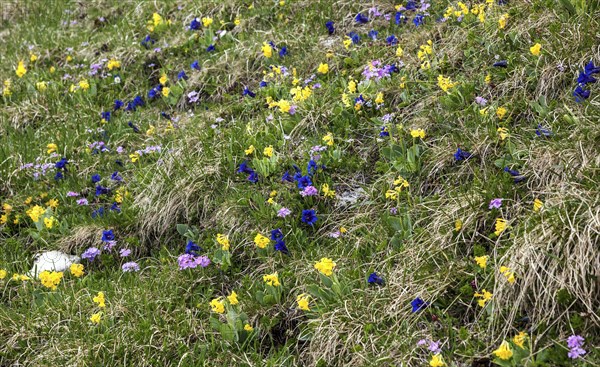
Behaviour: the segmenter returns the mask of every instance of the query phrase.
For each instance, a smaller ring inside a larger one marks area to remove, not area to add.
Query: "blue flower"
[[[116,111],[120,109],[120,108],[124,106],[124,103],[120,100],[116,99],[114,102],[114,105],[113,110]]]
[[[206,50],[207,52],[211,52],[215,50],[215,46],[212,44],[208,46]]]
[[[253,98],[257,95],[255,93],[251,91],[248,87],[244,87],[244,89],[242,95],[244,96],[248,96],[252,98]]]
[[[409,0],[405,8],[407,10],[416,10],[416,4],[414,0]]]
[[[262,89],[263,88],[267,86],[269,84],[265,81],[261,81],[259,85]]]
[[[539,136],[549,137],[553,135],[553,134],[550,130],[543,128],[541,124],[538,124],[537,128],[536,129],[536,135]]]
[[[57,181],[64,178],[63,172],[59,171],[57,172],[56,173],[54,177],[55,180]]]
[[[297,181],[297,187],[302,190],[303,190],[307,187],[312,185],[312,182],[310,176],[301,176]]]
[[[352,32],[348,33],[348,35],[351,39],[353,43],[354,44],[358,44],[360,41],[360,36],[355,32]]]
[[[111,180],[116,181],[122,181],[122,178],[116,170],[115,172],[113,172],[111,176]]]
[[[96,210],[92,211],[92,215],[91,213],[92,218],[103,217],[104,215],[104,207],[100,207]]]
[[[383,126],[382,125],[381,130],[379,134],[380,137],[388,137],[390,135],[388,130],[386,126]]]
[[[155,43],[155,40],[150,37],[150,35],[146,35],[146,37],[141,41],[141,45],[146,48],[148,49],[150,46],[150,45]]]
[[[258,176],[256,172],[254,171],[252,171],[247,178],[247,180],[253,183],[259,182],[258,181]]]
[[[369,275],[368,280],[367,280],[369,284],[373,284],[382,285],[384,284],[384,280],[379,276],[378,276],[376,272],[374,272]]]
[[[502,60],[500,61],[499,61],[493,64],[493,67],[499,67],[506,68],[508,64],[508,61],[506,60]]]
[[[283,174],[281,182],[293,182],[294,180],[292,176],[290,175],[289,171],[287,171]]]
[[[100,181],[101,180],[101,176],[98,174],[94,174],[93,176],[92,174],[91,181],[92,183],[96,183]]]
[[[584,90],[581,85],[578,85],[576,89],[574,90],[573,95],[574,96],[577,103],[581,103],[585,100],[588,99],[591,93],[590,90]]]
[[[396,12],[395,17],[395,23],[398,25],[400,25],[407,22],[408,21],[406,17],[402,12]]]
[[[386,39],[387,44],[392,46],[398,44],[398,38],[394,35],[393,34],[389,36]]]
[[[248,174],[254,171],[248,166],[248,165],[247,161],[243,161],[239,166],[237,172],[240,173],[246,173]]]
[[[64,169],[68,163],[68,161],[67,159],[63,157],[61,160],[55,163],[55,168],[60,169]]]
[[[202,23],[197,19],[199,18],[194,18],[191,22],[189,28],[191,30],[197,30],[201,29],[201,27]]]
[[[273,229],[275,230],[271,230],[270,239],[274,241],[282,240],[284,236],[281,230],[279,229]]]
[[[113,203],[109,209],[112,211],[114,211],[118,213],[122,212],[121,211],[121,210],[118,203],[117,202],[113,202]]]
[[[364,24],[368,22],[369,21],[368,17],[361,13],[358,13],[355,18],[355,20],[357,23]]]
[[[287,48],[288,47],[284,46],[279,50],[279,56],[282,57],[286,56],[288,53]]]
[[[584,72],[591,75],[591,74],[600,73],[600,66],[596,67],[596,65],[595,67],[592,59],[588,64],[586,64],[584,68]]]
[[[139,133],[141,131],[137,128],[139,127],[137,127],[130,121],[129,123],[128,121],[128,126],[130,126],[133,130],[135,133]]]
[[[190,254],[196,256],[198,256],[197,251],[201,251],[201,248],[191,240],[188,240],[185,250],[186,255],[187,254]]]
[[[105,120],[106,122],[110,121],[111,115],[110,111],[106,111],[101,113],[101,119]]]
[[[454,157],[456,161],[460,161],[465,160],[471,157],[471,153],[464,151],[459,148],[458,148],[455,154],[454,153]]]
[[[411,300],[412,312],[415,313],[422,310],[423,309],[428,306],[428,303],[424,302],[421,298],[417,297],[412,302]]]
[[[110,189],[106,187],[100,186],[102,185],[97,185],[96,188],[95,195],[98,196],[104,195],[109,193],[110,191]]]
[[[179,80],[184,79],[182,80],[187,80],[188,78],[188,77],[185,72],[185,70],[184,72],[183,70],[178,73],[177,78]]]
[[[333,21],[329,21],[325,23],[325,25],[327,29],[329,34],[331,35],[335,32],[334,23]]]
[[[190,64],[191,68],[199,71],[201,69],[199,63],[199,62],[200,61],[196,60]]]
[[[370,32],[369,30],[368,37],[369,37],[374,41],[378,40],[377,39],[378,33],[376,30],[371,30]]]
[[[302,212],[301,221],[311,226],[315,224],[317,220],[317,216],[316,215],[315,210],[310,209],[308,210],[302,210]]]
[[[413,22],[417,27],[423,24],[425,19],[424,15],[420,14],[418,14],[414,17]]]
[[[110,230],[103,231],[102,238],[100,239],[104,242],[114,241],[115,239],[115,237],[112,229]]]
[[[285,254],[289,254],[288,247],[287,249],[285,242],[282,240],[280,240],[275,243],[274,248],[277,251],[279,251]]]
[[[581,85],[583,86],[589,83],[595,83],[597,80],[590,74],[580,71],[580,73],[577,79],[577,82]]]
[[[504,170],[504,171],[508,173],[512,176],[514,177],[514,183],[518,183],[524,180],[525,178],[526,177],[522,175],[518,172],[520,171],[510,169],[509,167],[505,167]]]
[[[318,167],[316,163],[312,158],[308,163],[307,165],[307,169],[308,175],[312,176],[317,171]]]

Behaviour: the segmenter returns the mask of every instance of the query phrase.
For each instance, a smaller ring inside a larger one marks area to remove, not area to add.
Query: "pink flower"
[[[290,210],[287,208],[284,207],[280,209],[277,214],[278,217],[284,218],[291,214],[291,210]]]

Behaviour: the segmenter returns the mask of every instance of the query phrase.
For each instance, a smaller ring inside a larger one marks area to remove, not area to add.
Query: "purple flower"
[[[203,267],[207,267],[210,263],[210,259],[205,256],[195,256],[191,254],[183,254],[178,257],[179,270],[182,270],[190,268],[195,268],[199,266]]]
[[[199,99],[199,94],[197,91],[193,91],[189,93],[188,92],[187,98],[188,96],[189,103],[196,103]]]
[[[128,262],[123,264],[122,267],[123,272],[136,272],[140,270],[139,264],[136,264],[138,263],[131,261],[133,262]]]
[[[70,191],[66,193],[67,197],[74,197],[79,196],[79,193],[71,191]]]
[[[398,209],[397,207],[393,207],[391,208],[390,209],[390,214],[395,215],[398,213]]]
[[[88,205],[88,200],[85,198],[80,198],[82,199],[78,199],[76,202],[78,205],[83,206]]]
[[[130,255],[131,254],[131,250],[127,249],[128,248],[124,248],[120,250],[120,253],[119,251],[121,257],[126,257]]]
[[[567,344],[568,348],[573,348],[580,347],[583,345],[584,339],[582,336],[578,335],[572,335],[567,338]]]
[[[291,210],[287,208],[283,207],[282,208],[278,210],[277,216],[283,218],[284,218],[291,214]]]
[[[501,207],[503,198],[494,198],[496,199],[492,199],[489,204],[489,209],[498,209]]]
[[[318,190],[313,186],[306,186],[303,191],[299,192],[302,197],[310,196],[314,196],[318,195]]]
[[[481,106],[486,106],[488,101],[485,98],[478,96],[475,98],[475,102]]]
[[[579,347],[574,347],[576,348],[572,348],[568,353],[568,357],[572,359],[576,359],[585,354],[586,354],[586,351],[584,349]]]
[[[437,354],[441,352],[440,343],[439,341],[433,342],[435,341],[430,341],[429,345],[427,349],[433,353],[433,354]]]
[[[101,252],[98,248],[94,247],[91,247],[82,253],[81,258],[85,259],[89,261],[93,261]]]
[[[109,241],[104,245],[103,250],[108,251],[112,250],[116,244],[118,242],[114,241]]]

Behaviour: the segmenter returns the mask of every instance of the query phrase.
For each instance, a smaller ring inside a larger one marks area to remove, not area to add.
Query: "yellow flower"
[[[99,312],[94,314],[90,317],[90,321],[95,324],[99,324],[101,320],[101,318],[102,312]]]
[[[139,153],[135,152],[131,154],[130,153],[129,157],[133,163],[137,162],[138,161],[140,157]]]
[[[58,200],[56,199],[51,199],[46,202],[46,205],[52,208],[57,208],[59,204]]]
[[[41,92],[45,91],[47,88],[47,82],[41,81],[36,83],[36,89]]]
[[[244,330],[248,332],[251,332],[255,329],[249,324],[245,324],[244,326]]]
[[[499,269],[499,272],[504,275],[507,280],[510,284],[514,284],[514,283],[516,280],[514,274],[515,273],[509,270],[511,269],[505,266],[501,266]]]
[[[53,66],[52,65],[49,69],[50,74],[51,73],[54,73],[56,70],[57,69]]]
[[[48,217],[44,218],[44,223],[45,227],[49,229],[53,228],[54,224],[56,224],[57,220],[53,217]]]
[[[346,49],[348,49],[352,43],[352,39],[350,37],[346,36],[343,41],[343,44]]]
[[[486,84],[490,84],[492,79],[491,80],[491,75],[488,73],[485,78],[484,80]]]
[[[387,190],[385,194],[386,199],[395,200],[398,198],[398,192],[394,190]]]
[[[277,192],[278,191],[274,190],[270,192],[269,196],[272,198],[276,196],[277,196]]]
[[[456,82],[452,82],[450,78],[448,77],[444,77],[443,75],[439,75],[437,81],[438,79],[438,86],[445,92],[454,87],[459,83]]]
[[[32,220],[34,222],[38,222],[38,221],[40,218],[45,212],[45,210],[41,207],[37,205],[35,205],[35,206],[27,210],[26,213]]]
[[[201,20],[204,27],[208,27],[213,23],[213,19],[209,17],[203,17]]]
[[[414,129],[410,131],[410,133],[413,138],[417,138],[419,137],[422,139],[426,138],[425,137],[425,131],[422,129]]]
[[[323,74],[327,74],[329,70],[329,67],[327,63],[321,63],[318,68],[317,71],[318,73]]]
[[[254,153],[255,151],[255,147],[252,145],[251,145],[244,151],[246,155],[250,155]]]
[[[79,87],[85,91],[86,91],[90,88],[89,81],[88,83],[87,79],[83,79],[78,83]]]
[[[537,43],[536,44],[531,47],[530,46],[530,51],[532,55],[537,56],[539,56],[541,52],[541,44]]]
[[[225,235],[218,233],[216,239],[219,244],[220,244],[223,251],[228,251],[230,247],[230,243],[228,237]]]
[[[536,212],[540,211],[540,210],[543,206],[543,202],[537,198],[536,198],[533,203],[533,210]]]
[[[284,100],[281,100],[276,104],[279,108],[280,111],[284,113],[288,113],[289,112],[291,108],[291,104],[287,100],[283,99]]]
[[[492,293],[484,289],[483,288],[482,293],[477,292],[474,296],[480,298],[478,301],[478,303],[480,307],[484,307],[487,302],[491,300],[492,296],[493,296]]]
[[[97,304],[99,306],[97,307],[103,308],[106,306],[105,303],[105,296],[104,292],[101,291],[97,293],[98,294],[94,297],[93,298],[93,302]]]
[[[329,184],[323,184],[321,188],[324,197],[333,198],[335,197],[336,193],[335,191],[330,189],[328,185]]]
[[[463,223],[462,222],[460,219],[457,219],[455,222],[455,231],[457,232],[461,230],[462,228]]]
[[[509,132],[507,128],[503,127],[499,127],[497,130],[497,134],[498,133],[501,140],[505,140],[508,136],[509,138]]]
[[[161,92],[164,97],[168,97],[170,92],[170,88],[168,87],[163,87]]]
[[[441,354],[435,354],[437,355],[433,355],[432,358],[429,363],[429,366],[434,367],[443,367],[446,365],[442,358]]]
[[[220,297],[212,300],[209,305],[210,305],[212,311],[216,313],[223,314],[225,310],[224,304],[222,300],[222,297]]]
[[[521,332],[513,337],[513,343],[522,349],[524,349],[524,344],[527,339],[527,333],[521,331]]]
[[[154,26],[157,26],[163,23],[164,22],[162,16],[159,14],[155,12],[152,17],[153,18],[153,22]]]
[[[19,274],[15,273],[16,274],[13,274],[11,279],[14,281],[26,281],[32,279],[28,276],[23,274]]]
[[[69,54],[66,58],[66,61],[69,62],[73,60],[73,57],[70,55]]]
[[[239,26],[241,23],[241,21],[239,17],[236,17],[234,20],[234,24],[237,26]]]
[[[335,268],[336,264],[332,259],[328,258],[323,258],[313,266],[316,269],[321,273],[327,276],[331,276],[333,273],[333,269]]]
[[[107,62],[107,67],[109,70],[113,70],[115,68],[120,68],[121,66],[121,62],[113,58]]]
[[[44,271],[39,274],[39,278],[43,286],[52,290],[56,290],[63,276],[62,272],[51,271],[53,272],[48,271]]]
[[[352,79],[350,79],[348,83],[348,89],[350,93],[355,93],[357,89],[357,85],[355,81]]]
[[[485,269],[487,265],[487,262],[489,258],[490,257],[486,255],[484,256],[479,256],[475,257],[475,260],[477,264],[480,268]]]
[[[501,15],[498,22],[499,22],[499,27],[500,29],[504,29],[506,27],[509,16],[506,12],[505,14]]]
[[[16,69],[16,75],[20,78],[24,76],[26,74],[27,70],[24,65],[23,61],[22,60],[18,62],[18,65]]]
[[[38,56],[32,53],[30,53],[30,62],[35,62],[38,58]]]
[[[27,198],[24,202],[25,205],[29,205],[32,201],[33,199],[31,196]]]
[[[399,45],[396,50],[396,56],[398,57],[402,57],[404,53],[402,48]]]
[[[397,176],[399,177],[395,180],[394,181],[394,185],[402,187],[407,188],[410,186],[409,182],[403,177],[401,176]]]
[[[309,305],[309,296],[305,295],[307,294],[302,294],[298,296],[297,297],[297,302],[298,308],[304,311],[308,311],[310,310]]]
[[[513,354],[513,353],[507,341],[503,341],[499,347],[499,348],[494,351],[493,354],[503,360],[507,360],[511,358]]]
[[[7,213],[11,212],[13,208],[10,204],[6,203],[5,202],[2,206],[2,210]]]
[[[507,112],[507,109],[503,107],[500,107],[496,109],[496,114],[499,119],[502,120],[505,116]]]
[[[383,104],[384,102],[383,93],[379,92],[376,96],[375,103],[378,104]]]
[[[277,271],[276,273],[268,274],[263,276],[263,281],[267,284],[271,286],[280,286],[280,284]]]
[[[163,73],[160,78],[159,80],[160,84],[164,86],[168,82],[168,78],[166,74]]]
[[[271,58],[272,56],[273,50],[271,46],[268,43],[264,42],[261,49],[263,53],[263,55],[267,58]]]
[[[274,150],[273,149],[272,145],[267,146],[269,147],[264,148],[263,153],[264,156],[271,158],[273,155]]]
[[[226,297],[231,305],[237,305],[239,302],[237,297],[237,293],[234,291],[232,291],[230,295]]]
[[[72,264],[69,269],[72,275],[78,278],[84,275],[84,265],[82,264]]]
[[[270,239],[269,238],[262,235],[263,234],[258,233],[255,237],[254,240],[254,244],[255,242],[256,246],[262,249],[266,248],[269,243],[270,243]]]
[[[494,234],[497,236],[501,236],[499,235],[506,230],[507,226],[507,222],[506,220],[501,218],[497,218],[495,224],[495,230]]]
[[[7,275],[7,271],[3,269],[0,269],[0,280],[5,279]]]
[[[331,132],[328,132],[322,139],[323,142],[327,144],[325,145],[332,146],[334,145],[334,140],[333,136]]]

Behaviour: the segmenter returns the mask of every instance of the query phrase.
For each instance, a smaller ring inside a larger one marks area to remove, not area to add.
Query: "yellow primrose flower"
[[[329,276],[333,275],[333,269],[335,268],[336,264],[332,259],[328,258],[322,258],[321,260],[316,263],[315,262],[314,268],[324,275]]]
[[[228,251],[230,247],[230,243],[228,237],[225,235],[219,233],[216,238],[217,242],[222,246],[222,250],[224,251]]]
[[[161,92],[164,97],[168,97],[170,93],[170,88],[168,87],[163,87]]]
[[[493,354],[497,356],[499,358],[503,360],[507,360],[511,358],[513,354],[513,353],[507,341],[503,341],[499,347],[499,348],[494,351]]]
[[[384,102],[383,94],[384,93],[380,92],[376,95],[375,103],[378,104],[383,104]]]
[[[27,70],[24,65],[23,61],[22,60],[18,62],[18,65],[15,72],[16,72],[16,75],[20,78],[24,76],[27,72]]]
[[[244,326],[244,330],[248,332],[251,332],[255,329],[249,324],[245,324]]]
[[[398,176],[398,178],[394,180],[394,185],[397,186],[402,186],[400,187],[408,188],[410,185],[408,181],[403,177],[402,176]]]
[[[31,63],[35,62],[38,58],[38,56],[32,53],[30,53],[30,62],[33,62]]]
[[[327,144],[325,145],[332,146],[334,145],[334,140],[333,135],[331,132],[328,132],[322,139],[323,142]]]
[[[236,17],[234,20],[234,24],[237,26],[239,26],[241,23],[241,21],[239,17]]]
[[[289,112],[291,109],[291,104],[286,100],[284,99],[277,102],[277,105],[282,113],[289,113]]]
[[[462,228],[463,223],[462,222],[460,219],[457,219],[455,222],[455,231],[457,232],[461,230]]]
[[[210,17],[203,17],[201,20],[204,27],[208,27],[213,23],[213,19]]]
[[[309,296],[305,294],[302,294],[297,296],[297,302],[298,308],[304,311],[308,311],[310,310],[309,305]]]
[[[395,200],[398,198],[398,192],[394,190],[387,190],[385,194],[386,199]]]
[[[10,204],[6,203],[5,202],[2,206],[2,210],[7,213],[11,212],[13,208]]]
[[[73,60],[73,57],[70,55],[69,54],[66,58],[66,61],[69,62]]]
[[[490,257],[486,255],[484,256],[479,256],[475,257],[475,260],[477,264],[480,268],[485,269],[487,265],[487,262],[489,258]]]
[[[491,74],[488,73],[485,77],[485,79],[484,80],[486,84],[490,84],[492,79],[491,78]]]
[[[2,225],[7,223],[8,221],[8,214],[2,214],[4,215],[0,216],[0,224],[2,224]]]
[[[45,212],[45,210],[41,207],[37,205],[35,205],[35,206],[27,210],[26,213],[32,220],[34,222],[38,222],[38,221],[40,218]]]
[[[352,39],[350,37],[346,36],[343,41],[343,44],[346,49],[348,49],[352,43]]]
[[[216,313],[223,314],[225,311],[224,302],[223,304],[222,297],[220,297],[212,300],[209,305],[210,305],[212,311]]]
[[[540,43],[537,43],[531,47],[530,46],[530,50],[531,54],[535,56],[539,56],[541,52],[541,47],[542,47]]]
[[[56,224],[57,220],[53,217],[48,217],[44,218],[44,224],[46,228],[51,229],[53,228],[54,224]]]
[[[503,127],[499,127],[497,130],[497,134],[498,133],[501,140],[505,140],[508,136],[509,138],[509,132],[507,128]]]
[[[419,138],[424,139],[425,137],[425,131],[422,129],[414,129],[410,131],[411,136],[414,138]]]
[[[263,53],[263,54],[266,58],[270,58],[272,57],[273,49],[268,43],[264,42],[261,49]]]
[[[56,290],[63,276],[62,272],[51,271],[53,272],[48,271],[44,271],[39,274],[39,278],[43,286],[52,290]]]
[[[432,358],[429,363],[429,366],[434,367],[442,367],[446,366],[446,365],[441,354],[436,354],[432,356]]]
[[[90,317],[90,321],[95,324],[99,324],[101,320],[101,318],[102,312],[99,312],[94,314]]]
[[[317,71],[318,73],[323,74],[327,74],[329,70],[329,65],[326,63],[321,63],[318,68]]]
[[[72,264],[69,269],[72,275],[78,278],[84,275],[84,265],[82,264]]]
[[[348,89],[350,93],[355,93],[357,89],[357,85],[355,81],[352,79],[350,79],[348,83]]]
[[[81,89],[85,91],[87,91],[90,87],[89,83],[87,79],[82,79],[78,84]]]
[[[266,248],[270,243],[270,239],[269,238],[262,235],[263,234],[258,233],[255,237],[254,240],[254,244],[255,242],[256,246],[262,249]]]
[[[513,343],[522,349],[524,349],[524,344],[527,339],[527,333],[521,331],[521,332],[513,337]]]
[[[491,300],[492,296],[493,296],[492,293],[484,289],[483,288],[482,293],[477,292],[474,296],[480,298],[478,301],[478,305],[481,307],[484,307],[487,302]]]
[[[153,12],[152,18],[154,26],[157,26],[163,23],[164,21],[161,15],[155,12],[154,14]]]
[[[0,280],[2,280],[6,278],[7,274],[8,274],[6,270],[2,269],[0,269]]]
[[[236,305],[240,302],[239,301],[237,297],[237,293],[234,291],[233,290],[229,296],[227,296],[228,302],[229,300],[230,305]]]
[[[57,208],[59,204],[58,200],[56,199],[51,199],[46,202],[46,205],[52,208]]]
[[[273,155],[274,151],[272,145],[268,145],[270,146],[264,148],[263,153],[264,156],[271,158]]]
[[[139,153],[135,152],[131,154],[130,153],[129,157],[133,163],[137,162],[138,161],[140,157]]]
[[[277,271],[276,273],[268,274],[263,276],[263,281],[267,284],[271,286],[280,286],[280,284]]]
[[[327,198],[334,198],[336,194],[336,192],[335,191],[330,189],[328,183],[327,185],[326,183],[322,185],[321,190],[323,192],[323,196]]]
[[[110,70],[117,69],[121,67],[121,62],[113,58],[107,62],[107,68]]]
[[[99,308],[103,308],[106,306],[105,303],[105,296],[104,292],[101,291],[97,293],[98,294],[94,297],[93,298],[93,302],[97,304]]]
[[[502,14],[498,21],[499,23],[499,27],[500,29],[504,29],[506,27],[509,16],[507,13],[503,13],[505,14]]]
[[[14,281],[25,281],[30,280],[32,279],[28,276],[23,274],[14,273],[11,278]]]
[[[501,218],[497,218],[495,224],[495,230],[494,234],[497,236],[501,236],[499,235],[506,230],[507,226],[507,222],[506,220]]]
[[[160,84],[164,86],[168,82],[168,78],[166,74],[163,73],[160,78],[159,80]]]
[[[543,202],[540,199],[536,198],[533,203],[533,208],[534,212],[536,212],[540,211],[543,206]]]
[[[255,147],[252,145],[251,145],[247,148],[249,149],[244,150],[245,154],[246,155],[250,155],[254,153],[255,151]]]
[[[505,117],[506,113],[508,112],[506,108],[502,107],[500,107],[496,109],[496,113],[497,117],[501,120]]]
[[[53,66],[52,65],[49,69],[50,74],[51,73],[54,73],[56,70],[57,69]]]
[[[41,92],[45,91],[47,88],[48,83],[43,81],[36,83],[36,89]]]
[[[399,45],[396,50],[396,56],[398,57],[402,57],[404,53],[402,48]]]
[[[455,82],[452,82],[450,78],[442,75],[439,75],[437,79],[438,81],[438,86],[445,92],[454,87],[459,83]]]

